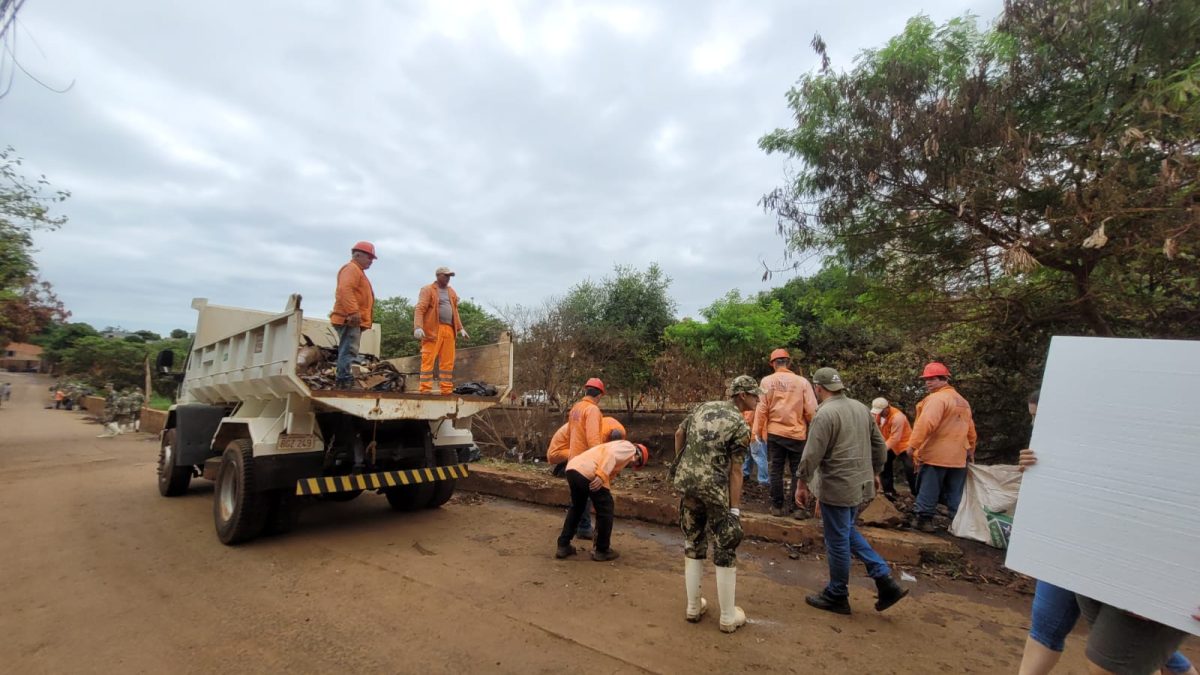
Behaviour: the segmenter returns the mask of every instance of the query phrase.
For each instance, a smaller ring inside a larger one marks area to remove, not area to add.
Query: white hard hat
[[[879,414],[889,407],[889,402],[884,398],[880,397],[873,400],[871,410],[872,414]]]

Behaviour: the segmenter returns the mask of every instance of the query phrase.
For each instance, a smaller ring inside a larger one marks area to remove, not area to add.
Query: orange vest
[[[968,402],[951,386],[947,385],[925,397],[917,406],[917,414],[909,444],[914,450],[914,462],[952,468],[965,467],[968,455],[974,453],[977,439],[971,409]]]
[[[760,385],[764,392],[760,397],[754,418],[754,436],[766,440],[768,435],[775,435],[797,440],[805,440],[807,436],[808,424],[816,414],[817,402],[813,388],[807,379],[788,370],[780,370],[764,378]]]
[[[569,449],[569,424],[563,424],[555,433],[552,437],[547,453],[547,462],[551,464],[558,464],[566,461],[570,458]]]
[[[362,268],[352,261],[339,270],[333,310],[330,315],[330,321],[335,325],[344,325],[347,315],[357,313],[361,319],[360,326],[364,331],[372,327],[374,296],[372,287]]]
[[[877,421],[888,449],[895,454],[902,454],[909,447],[912,429],[907,418],[902,411],[894,406],[890,406],[886,411],[886,416],[881,414]]]
[[[435,282],[421,288],[417,303],[414,309],[414,329],[421,328],[424,332],[427,340],[431,341],[437,338],[439,323],[439,293],[437,283]],[[448,293],[452,309],[452,327],[456,335],[462,328],[458,307],[459,299],[453,288],[447,286]]]
[[[598,405],[586,396],[574,405],[568,416],[570,457],[575,457],[603,442],[602,425],[602,414]]]

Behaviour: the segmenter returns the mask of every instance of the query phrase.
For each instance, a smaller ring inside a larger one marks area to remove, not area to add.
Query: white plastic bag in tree
[[[962,499],[955,518],[948,529],[950,533],[959,537],[983,542],[998,548],[1007,548],[1013,513],[1016,505],[1022,475],[1015,465],[983,465],[969,464]]]

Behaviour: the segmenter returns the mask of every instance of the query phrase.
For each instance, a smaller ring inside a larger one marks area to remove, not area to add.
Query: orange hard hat
[[[780,349],[776,349],[770,354],[769,361],[774,361],[778,359],[790,359],[790,355],[786,349],[778,348]]]
[[[374,245],[370,242],[364,241],[359,241],[352,247],[352,251],[361,251],[367,254],[373,260],[377,258]]]
[[[635,465],[635,468],[641,468],[647,465],[649,460],[649,452],[646,446],[642,444],[634,444],[639,449],[641,458],[640,462]]]
[[[946,366],[939,362],[931,362],[925,365],[921,378],[926,379],[936,377],[943,377],[948,378],[951,376],[950,372]]]
[[[584,387],[591,387],[599,390],[602,394],[606,393],[604,384],[599,378],[593,377],[587,380]]]

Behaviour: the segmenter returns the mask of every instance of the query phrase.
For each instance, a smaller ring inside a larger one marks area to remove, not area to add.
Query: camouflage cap
[[[756,395],[762,395],[763,391],[758,385],[757,381],[753,377],[746,375],[741,375],[736,377],[732,380],[727,388],[727,396],[731,397],[741,393],[748,393]]]
[[[824,367],[817,370],[813,375],[813,383],[829,391],[837,392],[843,389],[844,385],[839,374],[835,369],[828,367]]]

